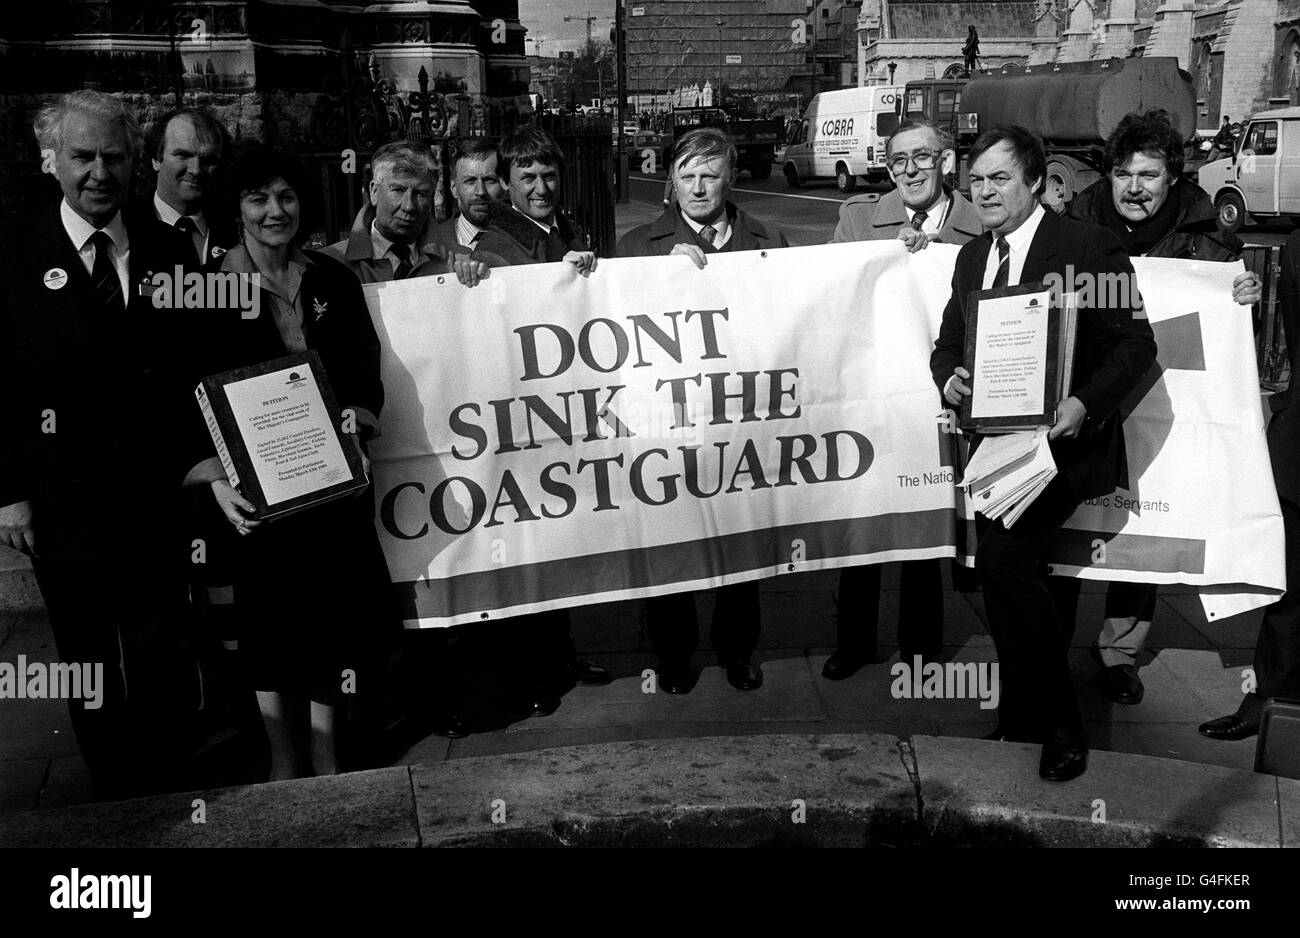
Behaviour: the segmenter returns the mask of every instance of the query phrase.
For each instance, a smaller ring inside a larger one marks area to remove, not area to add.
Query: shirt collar
[[[374,260],[385,260],[389,255],[389,249],[396,243],[383,236],[378,230],[374,221],[372,219],[369,232],[372,249],[372,256]],[[415,259],[414,255],[418,255],[418,250],[413,251],[414,245],[402,245],[406,248],[407,259],[413,263]]]
[[[60,210],[61,219],[65,230],[76,249],[81,251],[95,231],[102,230],[111,238],[119,255],[129,248],[129,240],[126,228],[120,211],[101,229],[96,228],[72,208],[65,198],[61,203]]]
[[[177,221],[182,217],[179,211],[163,200],[156,190],[153,199],[154,206],[160,220],[165,223],[174,227]],[[207,233],[207,227],[203,211],[186,216],[193,220],[200,235],[206,237]]]
[[[476,238],[486,230],[473,224],[464,214],[459,214],[456,220],[457,240],[463,245],[473,244]]]
[[[1044,215],[1045,210],[1039,202],[1034,208],[1029,217],[1015,230],[1003,236],[1009,245],[1011,252],[1019,254],[1027,250]],[[995,242],[997,236],[993,235]]]
[[[941,228],[946,218],[946,214],[951,201],[946,192],[941,188],[937,200],[926,210],[926,221],[932,220],[936,222],[936,227]],[[903,203],[909,223],[917,211]]]
[[[549,224],[545,224],[520,211],[512,204],[511,209],[527,220],[531,222],[544,232],[548,234],[553,231],[558,231],[558,226],[555,213],[552,215]]]
[[[714,229],[716,233],[714,240],[714,244],[720,244],[725,241],[730,230],[730,224],[727,215],[724,210],[723,216],[711,225]],[[698,234],[705,225],[692,219],[683,211],[681,215],[683,219],[692,230]]]

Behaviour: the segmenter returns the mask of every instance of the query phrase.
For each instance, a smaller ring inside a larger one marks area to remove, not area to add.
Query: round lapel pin
[[[64,269],[56,267],[49,270],[43,275],[43,282],[47,289],[54,290],[62,289],[68,283],[68,275]]]

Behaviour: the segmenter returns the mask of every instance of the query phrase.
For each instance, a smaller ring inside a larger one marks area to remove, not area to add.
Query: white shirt
[[[1009,247],[1009,268],[1007,286],[1013,286],[1019,284],[1028,250],[1045,212],[1041,204],[1036,204],[1032,213],[1019,227],[1004,237]],[[983,285],[984,290],[991,288],[1000,262],[996,244],[997,235],[993,235],[993,240],[986,263]]]
[[[519,214],[534,224],[540,229],[548,234],[555,232],[558,236],[558,226],[555,222],[555,217],[553,213],[548,222],[544,223],[521,211],[516,207],[512,205],[511,208]]]
[[[60,214],[65,231],[76,249],[87,273],[93,272],[96,250],[90,239],[98,230],[91,223],[75,212],[65,198],[60,207]],[[113,240],[113,262],[119,278],[125,305],[130,301],[129,269],[129,240],[120,210],[102,230]]]
[[[197,230],[190,234],[201,263],[206,263],[209,232],[203,213],[199,212],[188,216],[194,223]],[[174,227],[181,216],[180,212],[164,201],[155,190],[154,199],[154,204],[159,220]]]
[[[712,225],[716,232],[713,241],[714,247],[719,249],[729,241],[732,233],[731,227],[725,213],[722,217]],[[682,212],[682,219],[698,234],[705,225],[694,220]]]
[[[390,252],[390,248],[396,244],[380,234],[373,220],[370,229],[370,235],[372,247],[372,256],[375,261],[389,260],[395,274],[399,263],[398,259]],[[399,252],[404,252],[412,267],[416,266],[420,261],[420,252],[412,245],[397,245]]]
[[[928,235],[937,235],[946,221],[946,216],[951,208],[952,200],[941,190],[940,199],[927,210],[927,216],[921,227],[921,231]],[[904,206],[910,224],[917,211],[905,205]]]
[[[458,243],[466,247],[473,247],[478,237],[486,230],[475,225],[462,213],[456,218],[456,231]]]

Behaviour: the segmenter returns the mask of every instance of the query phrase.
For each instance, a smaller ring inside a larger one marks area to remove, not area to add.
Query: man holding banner
[[[668,173],[677,197],[657,220],[628,232],[616,247],[619,257],[683,255],[703,270],[708,254],[789,246],[782,232],[771,232],[760,222],[738,209],[729,199],[736,172],[737,151],[725,134],[715,128],[703,128],[687,132],[677,147]],[[710,636],[729,682],[739,690],[757,689],[763,682],[762,670],[750,660],[760,633],[761,613],[757,580],[719,588]],[[660,662],[658,687],[670,694],[689,694],[696,680],[689,664],[700,639],[693,593],[682,592],[650,598],[646,603],[647,633]]]
[[[507,189],[510,204],[493,203],[489,209],[487,231],[477,240],[473,258],[494,266],[562,262],[572,263],[586,277],[596,268],[597,259],[574,223],[559,210],[565,159],[552,136],[534,126],[522,126],[503,137],[498,147],[498,170]],[[510,619],[515,680],[528,688],[533,715],[548,715],[559,707],[559,690],[574,683],[607,684],[612,680],[607,670],[577,656],[570,636],[570,617],[566,610],[554,610]]]
[[[1098,302],[1093,309],[1080,309],[1072,395],[1061,401],[1049,437],[1059,473],[1010,529],[1000,520],[983,526],[975,561],[984,589],[988,626],[996,644],[1002,680],[999,726],[991,738],[1043,744],[1039,776],[1050,781],[1067,781],[1087,771],[1087,739],[1067,659],[1080,581],[1048,576],[1047,543],[1083,500],[1111,493],[1125,475],[1126,460],[1119,405],[1154,365],[1156,346],[1149,322],[1135,317],[1131,301]],[[979,290],[1064,278],[1115,276],[1135,278],[1132,266],[1117,239],[1102,229],[1046,213],[1039,202],[1046,175],[1046,159],[1040,140],[1022,127],[998,127],[981,135],[970,152],[971,194],[988,234],[966,244],[958,255],[951,292],[931,359],[932,376],[948,404],[958,406],[971,392],[971,374],[963,367],[968,296]]]

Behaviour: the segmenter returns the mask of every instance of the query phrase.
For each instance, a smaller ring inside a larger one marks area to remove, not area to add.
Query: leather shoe
[[[732,686],[740,690],[751,690],[759,688],[763,682],[763,675],[759,666],[746,661],[730,664],[726,666],[727,679]]]
[[[1039,774],[1042,779],[1052,781],[1068,781],[1081,775],[1086,771],[1088,751],[1086,747],[1080,748],[1063,746],[1050,743],[1044,745],[1040,759]]]
[[[586,685],[607,685],[611,683],[611,676],[608,670],[585,659],[574,658],[570,664],[570,673],[578,683]]]
[[[538,692],[533,696],[531,704],[531,716],[548,716],[554,713],[560,707],[560,699],[552,694],[545,692]]]
[[[1198,731],[1205,737],[1216,740],[1229,741],[1234,741],[1256,736],[1259,731],[1259,724],[1243,718],[1236,713],[1211,720],[1198,726]]]
[[[1106,667],[1102,674],[1102,683],[1107,695],[1113,702],[1125,705],[1136,705],[1142,701],[1144,694],[1144,687],[1136,667],[1132,665],[1123,664]]]
[[[458,714],[452,713],[439,714],[435,719],[433,731],[436,735],[454,739],[467,737],[470,733],[465,721]]]
[[[696,674],[688,667],[679,668],[661,667],[658,678],[658,688],[669,695],[681,695],[688,694],[694,687],[698,678]]]
[[[822,672],[824,678],[834,681],[843,680],[850,677],[871,661],[872,658],[852,656],[836,651],[825,662]]]

